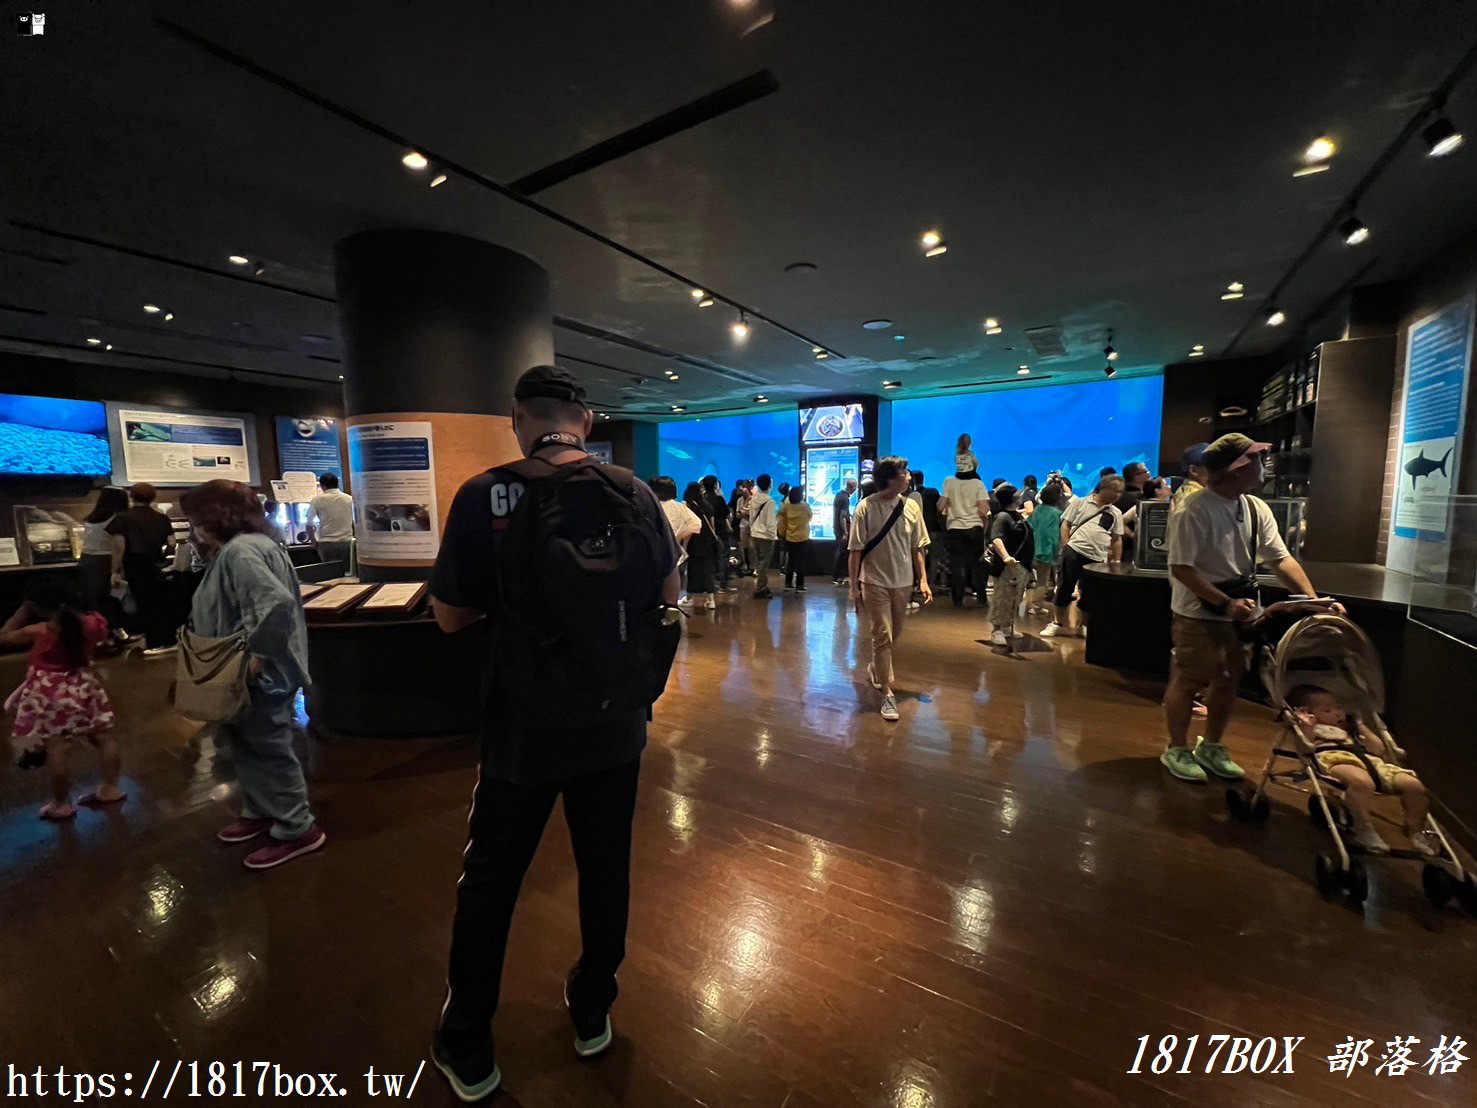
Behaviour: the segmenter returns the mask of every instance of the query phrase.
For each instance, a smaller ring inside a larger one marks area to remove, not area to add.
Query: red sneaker
[[[326,833],[315,823],[306,834],[293,840],[279,841],[256,850],[245,858],[243,863],[246,868],[254,870],[262,870],[275,867],[302,855],[320,849],[326,842]]]
[[[217,832],[217,839],[224,843],[232,844],[248,841],[268,832],[273,822],[268,819],[238,819],[238,820]]]

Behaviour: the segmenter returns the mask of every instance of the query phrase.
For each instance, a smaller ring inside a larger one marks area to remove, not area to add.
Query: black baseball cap
[[[585,391],[576,378],[568,371],[555,365],[540,365],[527,370],[519,379],[514,390],[514,399],[519,401],[537,398],[545,398],[576,403],[587,407]]]
[[[1182,470],[1187,476],[1191,467],[1203,467],[1205,463],[1205,455],[1210,446],[1209,442],[1200,442],[1191,445],[1184,450],[1182,457]]]

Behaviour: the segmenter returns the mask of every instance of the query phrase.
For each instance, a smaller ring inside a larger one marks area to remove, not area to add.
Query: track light
[[[163,317],[164,321],[168,322],[173,320],[174,316],[172,312],[166,312]]]
[[[1002,330],[998,320],[994,318],[987,318],[984,322],[983,326],[987,335],[993,335],[1000,334]]]
[[[928,249],[924,253],[925,258],[929,258],[941,255],[947,252],[948,248],[945,244],[941,243]]]
[[[1327,137],[1319,137],[1310,144],[1303,154],[1303,159],[1309,163],[1325,162],[1335,153],[1337,148],[1335,143]]]
[[[1422,137],[1428,148],[1428,156],[1439,157],[1451,154],[1463,145],[1464,137],[1444,115],[1436,119],[1423,130]]]
[[[762,404],[769,402],[769,398],[763,394],[754,396],[754,402]]]
[[[1284,312],[1279,309],[1274,308],[1267,313],[1265,320],[1266,325],[1273,327],[1281,326],[1286,320],[1286,316]]]
[[[1116,350],[1110,340],[1107,346],[1104,348],[1103,353],[1106,359],[1111,362],[1117,360],[1119,356]]]
[[[250,260],[247,257],[239,255],[229,255],[228,260],[232,265],[243,266],[248,265]]]
[[[1116,377],[1117,368],[1110,363],[1105,366],[1103,371],[1106,377],[1111,378]]]
[[[143,309],[146,313],[153,314],[159,313],[161,309],[157,305],[151,304],[144,304]]]
[[[103,348],[107,351],[113,351],[113,344],[109,343]]]
[[[1203,344],[1195,344],[1189,352],[1189,357],[1200,357],[1204,355],[1205,351]]]
[[[930,249],[940,244],[942,240],[940,233],[936,230],[929,230],[921,236],[921,244],[925,250]]]
[[[444,184],[448,179],[448,175],[444,173],[440,173],[431,180],[428,187],[434,188]]]
[[[883,389],[892,390],[900,388],[902,385],[902,381],[883,381]]]
[[[704,308],[712,307],[716,301],[712,296],[706,296],[697,302],[699,308]]]
[[[707,297],[707,293],[704,289],[696,288],[691,291],[691,296],[696,301],[700,301]]]
[[[422,154],[413,150],[402,156],[402,164],[408,168],[417,171],[424,171],[429,165],[429,160]]]
[[[670,410],[674,413],[681,413],[686,411],[685,406],[679,405],[672,405]]]
[[[731,326],[731,333],[736,341],[746,341],[750,335],[751,329],[747,321],[745,314],[741,312],[740,319]]]
[[[86,343],[91,346],[101,345],[102,340],[95,337],[90,337],[86,339]]]
[[[1022,365],[1018,367],[1017,373],[1021,376],[1029,375],[1030,369],[1028,365]]]
[[[1352,215],[1339,226],[1339,234],[1347,245],[1358,245],[1368,240],[1370,236],[1370,230],[1356,217]]]

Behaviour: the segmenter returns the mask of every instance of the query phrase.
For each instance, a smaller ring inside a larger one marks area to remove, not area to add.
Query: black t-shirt
[[[990,523],[989,540],[991,546],[996,539],[1001,539],[1008,554],[1018,560],[1024,568],[1029,569],[1033,566],[1035,548],[1035,536],[1027,520],[1017,511],[1002,511],[995,514]]]
[[[496,597],[496,533],[506,530],[526,483],[522,477],[505,470],[493,470],[469,479],[458,491],[449,511],[430,586],[431,596],[448,605],[480,611],[488,616],[490,634],[482,732],[482,771],[489,776],[521,783],[541,783],[562,781],[622,764],[639,756],[646,743],[646,712],[605,713],[596,724],[570,729],[547,726],[540,718],[539,706],[519,699],[519,690],[502,687],[496,667],[497,637],[507,619]],[[660,574],[663,579],[677,566],[678,552],[670,527],[656,497],[645,483],[635,478],[636,497],[656,533],[665,538],[668,556]]]
[[[851,506],[852,493],[843,490],[835,496],[833,503],[833,533],[838,540],[845,539],[849,534],[852,513]]]
[[[922,507],[925,529],[930,533],[944,530],[943,522],[939,519],[937,508],[941,495],[938,489],[925,486],[919,490],[922,498]]]
[[[122,535],[125,539],[125,553],[131,555],[146,555],[157,559],[162,557],[163,548],[173,531],[170,518],[150,505],[134,505],[125,511],[117,514],[106,524],[105,531],[111,535]]]

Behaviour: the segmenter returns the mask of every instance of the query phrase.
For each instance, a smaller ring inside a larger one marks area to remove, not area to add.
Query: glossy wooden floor
[[[1263,829],[1228,823],[1218,790],[1174,783],[1160,767],[1159,689],[1082,665],[1080,640],[1005,659],[983,647],[984,612],[936,605],[908,619],[898,655],[903,721],[887,725],[857,671],[856,617],[824,582],[768,605],[738,598],[695,618],[645,758],[638,817],[631,938],[612,1052],[593,1064],[573,1058],[559,985],[578,948],[573,868],[562,822],[554,820],[523,892],[497,1031],[507,1104],[943,1108],[982,1104],[1470,1104],[1477,1100],[1477,1060],[1451,1076],[1373,1074],[1387,1038],[1415,1035],[1420,1062],[1443,1033],[1477,1042],[1477,922],[1427,906],[1412,868],[1377,867],[1364,913],[1320,899],[1312,885],[1312,854],[1323,845],[1296,800],[1284,798]],[[270,1060],[303,1072],[336,1071],[362,1104],[364,1071],[415,1073],[444,993],[444,963],[475,755],[469,742],[341,742],[313,747],[315,803],[331,838],[327,851],[265,875],[249,875],[211,835],[230,816],[231,776],[211,740],[160,707],[170,664],[134,658],[108,665],[106,679],[127,720],[125,809],[54,828],[34,818],[44,782],[7,766],[0,776],[0,1064],[134,1073],[136,1089],[153,1060]],[[1303,1036],[1292,1075],[1126,1074],[1142,1036],[1180,1035]],[[1243,706],[1230,746],[1243,763],[1258,763],[1271,735],[1266,712]],[[1329,1075],[1326,1058],[1348,1035],[1375,1040],[1368,1066],[1350,1079]],[[414,1095],[420,1103],[450,1103],[444,1083],[428,1066]],[[0,662],[0,692],[20,676],[14,658]]]

